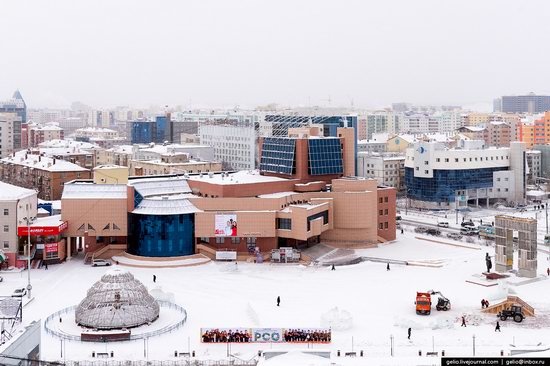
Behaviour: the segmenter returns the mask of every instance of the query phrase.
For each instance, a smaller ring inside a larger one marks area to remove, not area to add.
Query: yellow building
[[[387,144],[387,152],[402,152],[402,153],[406,152],[406,149],[412,146],[417,139],[412,135],[394,135],[388,139]]]
[[[115,165],[100,165],[93,169],[93,178],[95,184],[127,184],[129,172],[128,167]]]

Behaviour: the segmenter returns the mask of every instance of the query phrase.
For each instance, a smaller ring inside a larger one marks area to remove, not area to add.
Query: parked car
[[[461,235],[462,234],[470,236],[477,235],[479,234],[479,230],[474,227],[466,226],[468,227],[462,227],[460,233],[461,231]]]
[[[428,228],[426,232],[426,234],[436,236],[440,236],[441,232],[440,230],[433,228]]]
[[[437,225],[439,227],[447,228],[449,227],[449,223],[446,221],[439,221]]]
[[[469,226],[474,227],[475,225],[472,220],[468,221],[465,221],[461,223],[461,226],[464,227]]]
[[[451,239],[456,240],[460,240],[462,239],[462,235],[461,235],[457,233],[448,233],[446,236]]]
[[[111,266],[111,261],[104,259],[93,259],[92,262],[92,266],[96,267],[99,266]]]
[[[398,221],[402,220],[402,217],[399,215],[396,216],[396,221]]]
[[[413,230],[417,233],[426,233],[428,229],[429,228],[423,227],[419,226],[421,227],[417,227]]]
[[[12,297],[22,297],[26,295],[27,294],[27,290],[24,288],[18,288],[16,289],[15,289],[12,295]]]

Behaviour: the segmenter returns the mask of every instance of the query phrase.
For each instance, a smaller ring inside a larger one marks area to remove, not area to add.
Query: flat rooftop
[[[252,170],[250,171],[246,170],[232,173],[203,174],[202,176],[190,176],[189,180],[221,185],[245,184],[258,183],[262,183],[281,182],[288,181],[288,179],[270,176],[260,175],[259,170]]]

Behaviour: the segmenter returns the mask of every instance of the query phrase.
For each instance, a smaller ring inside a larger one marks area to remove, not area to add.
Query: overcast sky
[[[273,102],[287,105],[332,105],[378,107],[400,101],[440,104],[464,104],[491,103],[493,98],[503,94],[541,93],[550,91],[549,39],[550,35],[550,1],[546,0],[359,0],[355,1],[335,0],[199,0],[149,1],[127,0],[0,0],[0,100],[9,97],[18,87],[30,107],[64,107],[77,100],[95,106],[133,105],[251,106]]]

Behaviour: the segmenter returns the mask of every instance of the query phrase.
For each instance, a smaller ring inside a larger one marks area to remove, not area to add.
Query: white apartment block
[[[358,155],[357,162],[358,176],[377,179],[379,185],[381,185],[395,188],[399,191],[403,190],[405,186],[405,155],[386,153],[373,153],[359,152]]]
[[[430,114],[426,113],[407,113],[402,116],[401,132],[413,134],[418,133],[432,133],[439,132],[439,122],[437,118]]]
[[[258,152],[258,140],[255,127],[255,123],[252,119],[248,120],[243,120],[229,119],[234,116],[228,116],[227,120],[216,120],[201,122],[199,125],[200,144],[210,146],[214,148],[214,160],[222,162],[224,169],[235,170],[244,170],[255,169]]]

